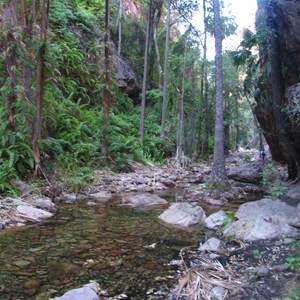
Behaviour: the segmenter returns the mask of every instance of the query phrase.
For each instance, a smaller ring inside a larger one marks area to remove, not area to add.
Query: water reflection
[[[0,232],[0,287],[1,299],[45,299],[59,295],[68,290],[89,282],[89,280],[95,280],[112,295],[124,292],[134,300],[148,299],[146,293],[150,288],[165,293],[172,282],[171,278],[175,272],[174,267],[167,265],[173,259],[178,259],[178,252],[182,247],[197,243],[201,238],[200,233],[166,227],[157,222],[157,216],[161,213],[160,209],[141,211],[118,207],[119,199],[114,199],[107,203],[99,203],[95,206],[88,206],[84,203],[72,206],[67,205],[60,209],[56,216],[45,224],[6,230]]]

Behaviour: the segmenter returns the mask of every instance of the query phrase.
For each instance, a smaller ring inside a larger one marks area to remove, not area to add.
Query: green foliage
[[[76,193],[78,193],[91,185],[94,178],[94,172],[91,168],[87,167],[81,167],[76,169],[76,172],[71,172],[67,173],[65,184],[66,186]]]
[[[261,174],[262,178],[261,183],[264,185],[270,184],[270,181],[271,179],[274,175],[276,171],[274,165],[272,164],[268,164],[265,168]]]
[[[261,251],[257,249],[256,249],[252,251],[252,254],[255,259],[260,260],[266,252],[267,251]]]
[[[287,258],[287,264],[291,269],[291,270],[295,271],[299,271],[300,269],[300,257],[295,257],[291,256]]]
[[[296,254],[294,255],[289,256],[286,260],[287,261],[287,265],[292,269],[290,270],[296,271],[300,271],[300,242],[295,242],[294,244],[293,242],[292,248],[295,250]]]
[[[280,185],[276,185],[271,188],[271,198],[272,200],[276,200],[280,198],[280,197],[285,195],[288,191],[288,187]]]
[[[226,216],[224,220],[223,227],[225,228],[229,226],[234,220],[235,214],[235,212],[229,211],[227,211],[226,214]]]
[[[296,288],[292,288],[288,297],[284,298],[284,300],[300,300],[300,287],[294,287]]]
[[[244,154],[243,157],[243,161],[247,163],[249,163],[251,160],[251,156],[248,154]]]

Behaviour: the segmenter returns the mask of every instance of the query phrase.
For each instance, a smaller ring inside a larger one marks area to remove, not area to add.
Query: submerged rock
[[[156,195],[146,194],[138,194],[140,195],[135,195],[127,196],[122,198],[122,206],[127,207],[140,208],[144,208],[156,206],[166,205],[169,203],[164,199],[163,199]]]
[[[289,224],[296,224],[300,223],[300,217],[299,210],[281,201],[274,201],[270,199],[263,199],[258,201],[246,203],[240,206],[235,215],[236,221],[234,222],[225,229],[224,234],[228,236],[232,236],[238,239],[253,241],[263,239],[270,239],[282,236],[296,236],[300,232]]]
[[[206,216],[204,210],[199,206],[194,206],[189,203],[174,203],[165,211],[158,217],[161,220],[167,223],[188,227],[189,226],[194,225],[200,222],[205,220]]]

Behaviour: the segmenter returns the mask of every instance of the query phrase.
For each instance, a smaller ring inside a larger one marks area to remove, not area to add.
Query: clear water
[[[125,293],[132,299],[140,300],[145,299],[165,299],[165,294],[174,283],[176,271],[175,267],[168,264],[172,259],[179,259],[179,251],[183,247],[195,244],[201,239],[201,231],[191,231],[163,226],[157,222],[157,217],[163,210],[157,209],[143,211],[119,207],[120,199],[114,199],[105,203],[99,203],[95,206],[89,206],[84,203],[63,206],[52,219],[43,224],[0,231],[0,299],[20,300],[25,299],[34,299],[38,300],[61,295],[65,292],[94,280],[98,282],[103,290],[107,290],[110,296]],[[156,243],[155,249],[150,249],[146,246]],[[157,291],[156,296],[150,291]]]

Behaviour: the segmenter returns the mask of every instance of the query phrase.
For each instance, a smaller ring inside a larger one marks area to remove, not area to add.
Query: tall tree
[[[42,110],[44,98],[45,74],[45,57],[47,41],[47,34],[49,23],[49,18],[50,0],[44,0],[42,6],[40,26],[40,39],[41,43],[39,48],[37,60],[36,83],[35,109],[35,112],[33,128],[32,143],[33,154],[35,162],[35,173],[36,175],[40,167],[41,159],[40,155],[40,151],[38,143],[42,136]]]
[[[17,2],[19,1],[14,0],[10,0],[5,8],[3,17],[5,26],[7,26],[7,29],[4,34],[3,45],[3,51],[5,54],[5,71],[7,78],[10,78],[10,90],[7,94],[6,99],[6,108],[8,115],[8,119],[11,127],[14,128],[14,106],[16,99],[15,87],[17,86],[17,76],[16,71],[17,59],[16,44],[15,35],[15,31],[18,25],[17,14]]]
[[[157,62],[159,79],[159,88],[161,92],[163,89],[163,84],[162,80],[163,76],[163,70],[162,70],[160,54],[157,39],[157,32],[159,23],[162,13],[162,6],[163,2],[160,0],[159,0],[156,6],[155,16],[154,17],[153,36],[154,45],[157,58]]]
[[[216,76],[215,80],[216,90],[215,125],[214,152],[213,167],[211,175],[211,181],[216,182],[222,183],[226,179],[225,168],[224,141],[224,124],[223,101],[223,85],[222,62],[222,34],[220,12],[220,4],[219,0],[213,0],[214,20],[215,49],[215,70]]]
[[[167,14],[166,33],[165,51],[164,68],[164,75],[163,96],[162,112],[161,129],[161,140],[163,140],[165,136],[165,131],[166,113],[167,107],[168,87],[168,70],[169,52],[170,32],[170,25],[171,5],[171,0],[168,0],[168,10]]]
[[[119,56],[121,55],[122,39],[122,22],[123,6],[123,0],[119,0],[119,7],[117,23],[118,33],[118,45],[117,52]]]
[[[142,95],[141,109],[140,124],[139,134],[140,138],[140,143],[143,144],[144,134],[144,126],[145,112],[146,100],[147,80],[147,73],[148,61],[149,47],[150,37],[151,19],[153,0],[150,0],[149,9],[148,20],[147,24],[146,43],[145,47],[144,66],[143,78]]]
[[[103,133],[102,139],[103,138],[101,151],[102,155],[107,158],[109,153],[108,150],[108,132],[107,130],[109,114],[111,98],[110,86],[112,81],[110,69],[110,49],[109,45],[110,37],[110,0],[105,0],[105,34],[104,43],[105,51],[104,55],[105,79],[104,77],[105,84],[103,94],[103,98],[102,111],[103,115],[102,119]]]

